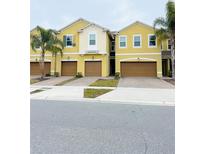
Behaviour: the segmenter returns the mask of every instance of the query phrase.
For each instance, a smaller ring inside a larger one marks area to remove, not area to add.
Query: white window
[[[149,34],[148,37],[148,47],[157,47],[157,45],[156,36],[153,34]]]
[[[139,34],[135,35],[133,35],[133,47],[136,48],[140,48],[141,46],[141,35]]]
[[[92,45],[96,45],[96,35],[94,34],[89,34],[89,45],[91,46]]]
[[[67,36],[66,34],[66,41],[65,39],[66,43],[66,47],[72,47],[73,45],[73,35],[72,34],[68,34]]]
[[[119,36],[119,48],[126,48],[127,46],[127,36]]]
[[[167,50],[171,50],[171,40],[169,38],[167,41]]]

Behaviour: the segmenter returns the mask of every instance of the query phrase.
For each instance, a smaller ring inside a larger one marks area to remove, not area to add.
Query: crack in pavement
[[[139,127],[140,132],[139,132],[143,140],[144,144],[144,150],[145,148],[144,153],[145,154],[147,154],[148,146],[147,140],[146,140],[143,129]],[[137,121],[138,123],[139,121],[139,119],[136,114],[136,111],[132,111],[133,114]],[[135,105],[137,106],[137,109],[135,110],[140,110],[138,111],[143,113],[143,109],[138,105]]]

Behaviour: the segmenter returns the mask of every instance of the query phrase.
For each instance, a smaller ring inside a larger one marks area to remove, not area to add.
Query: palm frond
[[[154,29],[157,29],[157,26],[161,28],[161,27],[166,28],[167,26],[166,20],[162,17],[160,17],[154,20],[154,24],[153,25]]]

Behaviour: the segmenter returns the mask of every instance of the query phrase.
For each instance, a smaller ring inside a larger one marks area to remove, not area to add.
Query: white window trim
[[[150,36],[154,35],[157,36],[155,34],[148,34],[148,48],[157,48],[157,38],[156,36],[156,41],[155,39],[156,43],[155,46],[151,46],[149,45],[150,37]]]
[[[168,48],[169,44],[168,43],[169,39],[171,41],[169,38],[167,41],[167,49],[168,51],[172,50]]]
[[[142,48],[142,38],[141,34],[134,34],[133,37],[133,48]],[[140,36],[140,46],[135,46],[134,43],[134,37],[136,36]]]
[[[91,32],[89,33],[88,34],[88,47],[92,47],[90,48],[94,47],[97,48],[97,33],[95,32]],[[91,34],[95,34],[95,45],[90,45],[90,36]]]
[[[73,45],[69,46],[67,46],[67,36],[72,36],[72,45],[73,43],[73,34],[69,34],[65,35],[66,37],[66,48],[73,48]]]
[[[119,38],[119,48],[127,48],[127,35],[120,35]],[[120,44],[120,39],[121,37],[125,37],[125,44],[126,46],[125,47],[121,47]]]

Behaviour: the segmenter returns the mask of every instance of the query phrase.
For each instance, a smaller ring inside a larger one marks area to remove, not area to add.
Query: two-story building
[[[63,57],[59,54],[55,63],[54,59],[48,51],[45,56],[45,74],[54,74],[54,67],[59,74],[59,75],[66,76],[74,76],[78,73],[80,73],[84,76],[106,76],[113,75],[118,72],[122,77],[131,76],[161,77],[162,77],[162,60],[164,64],[165,63],[161,56],[161,42],[155,36],[153,27],[145,24],[138,21],[131,24],[124,28],[119,31],[114,31],[112,32],[108,29],[94,23],[88,21],[81,18],[61,29],[59,31],[58,37],[64,42]],[[31,75],[40,74],[39,63],[38,65],[40,54],[40,49],[35,52],[31,50]],[[30,32],[36,34],[35,29]],[[168,65],[169,61],[168,63],[166,59],[166,65]]]
[[[66,76],[75,76],[78,72],[84,76],[109,76],[110,72],[110,67],[109,56],[111,45],[111,41],[112,35],[108,29],[80,18],[67,26],[59,30],[58,38],[64,42],[63,57],[59,54],[57,57],[57,63],[55,64],[50,53],[46,54],[46,73],[50,71],[52,75],[54,72],[54,64],[56,65],[56,69],[59,75]],[[35,62],[31,62],[31,75],[40,73],[39,69],[38,64],[39,59],[37,57],[41,56],[38,53],[31,50],[31,57],[34,57]],[[35,56],[37,56],[36,58],[35,60]]]
[[[115,60],[116,58],[115,67],[116,65],[115,71],[121,73],[119,74],[123,77],[130,76],[136,76],[157,77],[161,77],[162,75],[161,51],[160,46],[161,45],[160,41],[156,38],[153,27],[137,21],[120,30],[117,34],[115,40]]]

